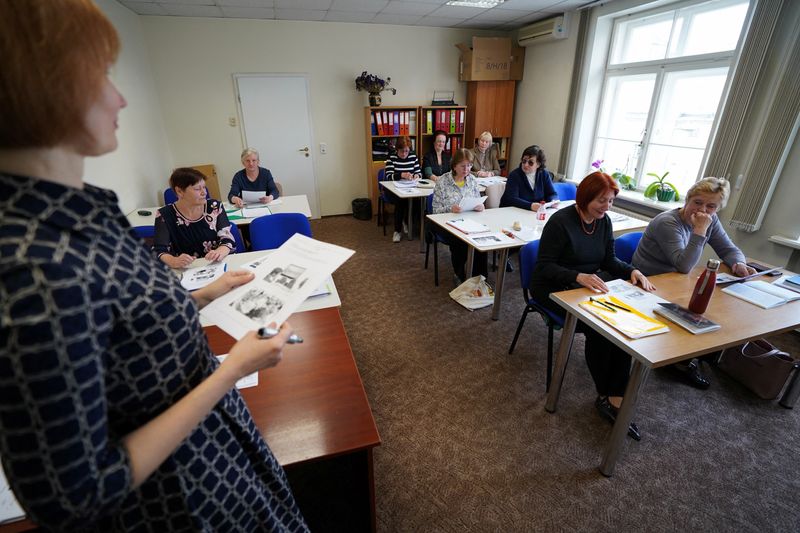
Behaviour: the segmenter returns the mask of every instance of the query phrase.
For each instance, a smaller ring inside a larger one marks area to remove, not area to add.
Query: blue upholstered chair
[[[440,234],[433,230],[434,224],[426,219],[426,226],[425,237],[426,247],[424,267],[427,271],[428,266],[430,249],[431,245],[433,245],[434,255],[434,264],[435,286],[439,286],[438,253],[438,243],[447,244]],[[426,214],[433,214],[432,207],[433,193],[426,198]]]
[[[557,182],[553,184],[556,191],[558,195],[559,200],[563,201],[572,200],[576,200],[576,190],[577,188],[575,184],[568,182]]]
[[[312,238],[310,223],[303,213],[277,213],[256,218],[250,223],[250,237],[253,250],[265,250],[278,248],[297,232]]]
[[[632,233],[627,233],[620,236],[615,239],[615,254],[617,258],[627,263],[630,263],[640,240],[643,234],[642,232],[630,232]]]
[[[231,231],[233,235],[235,242],[235,246],[234,253],[245,253],[246,249],[241,233],[239,229],[235,224],[231,224]]]
[[[137,226],[133,228],[135,235],[141,239],[150,239],[154,238],[154,225],[144,225],[142,226]]]
[[[528,313],[535,312],[541,316],[548,328],[547,366],[546,381],[546,390],[549,390],[552,372],[553,350],[553,333],[555,329],[561,329],[564,324],[564,319],[550,311],[535,300],[531,294],[529,289],[538,256],[539,240],[527,243],[520,251],[520,277],[526,306],[521,317],[508,353],[512,354]]]
[[[385,168],[380,168],[377,175],[378,187],[378,215],[377,219],[378,225],[383,225],[383,235],[386,236],[386,223],[387,225],[385,207],[388,204],[394,205],[395,201],[393,196],[388,193],[385,188],[380,186],[380,182],[385,181]]]

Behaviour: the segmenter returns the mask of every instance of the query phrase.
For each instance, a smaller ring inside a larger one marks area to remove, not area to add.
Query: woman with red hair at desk
[[[235,344],[221,365],[211,353],[197,311],[215,298],[253,279],[253,273],[234,272],[191,294],[181,288],[178,278],[137,239],[111,191],[84,183],[84,158],[109,153],[117,147],[118,114],[127,104],[107,75],[120,49],[117,32],[90,0],[5,0],[0,3],[0,55],[4,63],[0,83],[0,311],[0,453],[10,486],[29,517],[46,530],[109,531],[308,531],[282,469],[260,435],[235,384],[242,376],[277,364],[292,329],[285,323],[276,337],[264,341],[251,331]]]
[[[531,286],[533,296],[539,303],[560,316],[565,316],[565,310],[549,299],[550,293],[582,287],[601,293],[609,292],[604,279],[625,278],[649,291],[655,288],[642,273],[615,256],[612,225],[607,213],[619,191],[616,181],[605,173],[596,172],[585,177],[577,188],[576,203],[554,213],[544,227],[540,241],[539,252]],[[587,325],[579,323],[577,330],[585,334],[585,357],[598,394],[594,404],[601,416],[614,423],[623,398],[630,372],[630,356]],[[637,425],[631,423],[627,434],[636,440],[641,440]]]

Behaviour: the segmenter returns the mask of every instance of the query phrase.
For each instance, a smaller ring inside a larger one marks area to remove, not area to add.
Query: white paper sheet
[[[262,205],[261,207],[249,206],[245,206],[241,211],[243,217],[250,218],[254,218],[258,217],[272,214],[268,206]]]
[[[498,176],[491,177],[476,177],[475,180],[478,185],[486,186],[494,184],[501,184],[506,182],[506,178]]]
[[[497,233],[492,233],[472,235],[468,236],[469,240],[480,246],[488,246],[508,244],[513,243],[515,240],[502,232],[495,232]]]
[[[10,488],[2,468],[0,466],[0,523],[11,522],[25,517],[25,513],[19,504]]]
[[[527,226],[521,226],[521,230],[515,230],[511,228],[503,228],[504,233],[512,235],[518,239],[526,242],[530,242],[541,238],[543,227],[543,225],[538,225],[533,227]]]
[[[256,207],[264,205],[268,205],[271,206],[275,205],[279,205],[283,203],[280,198],[274,199],[270,202],[266,204],[262,204],[259,199],[267,195],[264,191],[242,191],[242,199],[245,204],[249,207]]]
[[[238,380],[235,385],[237,389],[243,389],[253,387],[258,385],[258,373],[257,371]],[[222,363],[228,354],[225,354],[216,356],[219,362]]]
[[[209,263],[205,265],[191,268],[185,270],[181,278],[181,285],[187,290],[192,291],[204,287],[222,276],[228,267],[225,262],[217,262],[215,263]]]
[[[398,189],[416,187],[419,181],[418,179],[410,180],[406,180],[400,179],[402,180],[396,180],[392,182]]]
[[[319,287],[307,297],[310,298],[331,294],[332,290],[331,291],[332,278],[329,276]],[[259,265],[268,259],[269,254],[242,265],[241,268],[247,269],[255,272]]]
[[[274,322],[282,324],[314,290],[321,286],[331,273],[353,254],[353,250],[315,240],[297,233],[256,267],[254,280],[216,299],[201,310],[201,315],[236,339],[241,339],[246,333]]]
[[[408,187],[406,188],[398,188],[397,191],[398,196],[408,196],[416,194],[421,191],[417,188],[413,187]]]
[[[460,208],[464,211],[470,211],[474,210],[479,205],[483,205],[488,197],[486,196],[481,196],[479,197],[464,197],[459,203]]]

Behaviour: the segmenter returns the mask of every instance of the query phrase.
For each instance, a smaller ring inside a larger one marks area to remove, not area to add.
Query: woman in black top
[[[406,136],[397,138],[396,147],[396,152],[391,154],[385,165],[385,179],[394,181],[419,179],[421,176],[421,171],[417,155],[411,149],[411,140]],[[394,227],[393,242],[400,242],[405,218],[408,211],[407,200],[387,191],[388,194],[394,196],[394,203],[395,207],[394,216]]]
[[[206,191],[203,173],[191,168],[177,168],[170,177],[170,185],[179,197],[177,201],[158,210],[155,221],[154,250],[162,261],[172,268],[185,268],[196,258],[202,257],[212,262],[223,260],[236,246],[228,218],[220,201],[206,198]]]
[[[540,241],[539,253],[531,285],[533,296],[539,303],[558,315],[564,316],[566,311],[548,298],[551,292],[584,287],[603,293],[609,292],[603,278],[629,278],[631,283],[638,284],[645,290],[651,291],[655,288],[643,274],[631,265],[615,257],[612,224],[606,213],[619,191],[617,184],[608,174],[595,172],[583,179],[577,190],[576,203],[555,213],[544,227]],[[601,415],[613,422],[622,401],[630,371],[630,356],[587,325],[579,324],[578,329],[585,334],[585,357],[598,394],[595,404]],[[628,434],[639,441],[638,428],[632,422]]]
[[[423,162],[423,172],[425,177],[434,181],[451,170],[451,157],[449,153],[445,151],[447,136],[445,131],[437,130],[434,135],[434,142],[433,149],[424,155]]]

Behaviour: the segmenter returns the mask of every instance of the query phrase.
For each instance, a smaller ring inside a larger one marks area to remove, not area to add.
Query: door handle
[[[305,152],[305,157],[309,157],[310,156],[309,151],[309,146],[308,148],[307,146],[303,148],[298,150],[300,152]]]

